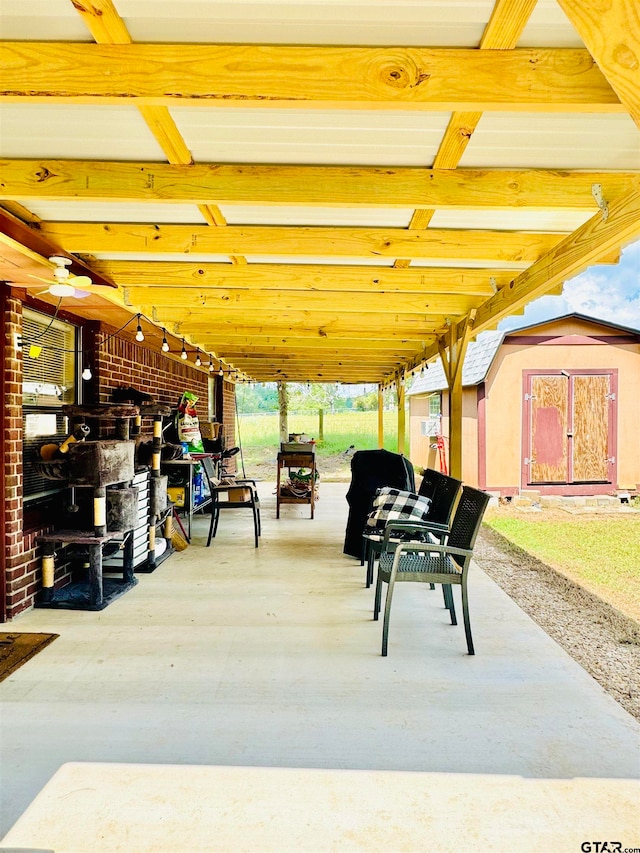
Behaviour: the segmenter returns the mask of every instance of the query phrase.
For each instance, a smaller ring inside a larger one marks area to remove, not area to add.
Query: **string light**
[[[197,351],[197,355],[195,361],[195,365],[199,367],[202,365],[202,361],[200,353],[200,352],[199,348]]]
[[[141,315],[142,314],[138,313],[137,318],[137,328],[135,336],[136,341],[140,342],[144,342],[145,337],[140,324]]]
[[[166,329],[164,328],[162,329],[163,335],[162,345],[161,348],[163,352],[168,352],[170,348],[169,345],[166,335]]]
[[[222,377],[224,376],[224,370],[222,366],[220,366],[218,373],[219,376]]]
[[[183,337],[182,342],[182,344],[181,359],[186,360],[187,360],[188,356],[185,346],[185,341]]]
[[[213,372],[214,370],[214,366],[212,356],[210,355],[208,368],[209,372]]]
[[[88,365],[83,370],[81,375],[83,380],[87,381],[91,379],[92,377],[92,373]]]

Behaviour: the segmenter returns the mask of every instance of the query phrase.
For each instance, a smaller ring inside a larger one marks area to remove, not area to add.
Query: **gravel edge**
[[[474,559],[483,571],[491,578],[551,637],[599,683],[627,712],[640,721],[640,625],[570,579],[527,553],[488,526],[483,524],[474,548]]]

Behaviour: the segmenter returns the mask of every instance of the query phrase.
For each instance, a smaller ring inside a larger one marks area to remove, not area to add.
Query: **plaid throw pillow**
[[[388,522],[398,520],[426,521],[431,503],[430,499],[409,491],[388,487],[378,489],[372,503],[372,510],[368,515],[366,524],[368,528],[383,530]]]

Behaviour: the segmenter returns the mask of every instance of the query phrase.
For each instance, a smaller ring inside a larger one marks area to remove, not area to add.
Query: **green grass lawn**
[[[357,450],[377,448],[378,423],[376,411],[349,411],[324,414],[324,440],[317,445],[318,456],[329,455],[344,451],[353,444]],[[268,413],[255,415],[239,415],[240,431],[243,447],[246,451],[253,447],[279,447],[278,424],[278,413]],[[288,433],[304,433],[310,438],[319,439],[319,420],[317,412],[307,414],[290,414],[288,418]],[[397,451],[397,413],[394,411],[384,412],[384,445],[387,450]],[[406,453],[408,453],[408,417],[405,443]]]
[[[640,515],[608,516],[590,515],[588,519],[559,512],[543,512],[535,516],[522,517],[500,507],[488,510],[485,520],[487,524],[523,550],[563,573],[640,623]]]

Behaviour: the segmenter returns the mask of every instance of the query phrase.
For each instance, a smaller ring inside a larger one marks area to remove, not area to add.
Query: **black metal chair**
[[[378,619],[380,608],[382,583],[387,583],[387,588],[382,639],[382,656],[387,655],[390,614],[395,582],[423,582],[442,585],[445,599],[445,606],[449,610],[452,626],[457,624],[452,586],[458,584],[461,588],[463,615],[468,654],[474,654],[468,607],[467,577],[475,542],[491,495],[464,485],[447,540],[446,544],[432,543],[425,548],[424,541],[402,541],[393,545],[393,535],[397,530],[407,534],[414,526],[418,535],[423,535],[425,524],[413,525],[389,523],[384,533],[383,550],[380,556],[374,606],[374,620]]]
[[[259,538],[261,534],[261,526],[260,505],[256,482],[255,480],[245,478],[226,481],[216,477],[215,464],[211,458],[203,457],[201,461],[211,496],[211,518],[207,542],[207,547],[211,545],[211,541],[216,535],[221,511],[231,509],[246,509],[251,508],[253,517],[255,547],[259,547]]]
[[[431,500],[426,521],[429,529],[430,538],[442,542],[449,532],[451,522],[460,497],[462,492],[462,481],[432,469],[425,469],[418,494]],[[366,588],[373,583],[374,564],[383,549],[383,541],[384,531],[377,531],[365,528],[363,535],[363,561],[367,563],[366,578]],[[397,538],[394,542],[399,542],[401,538]]]

